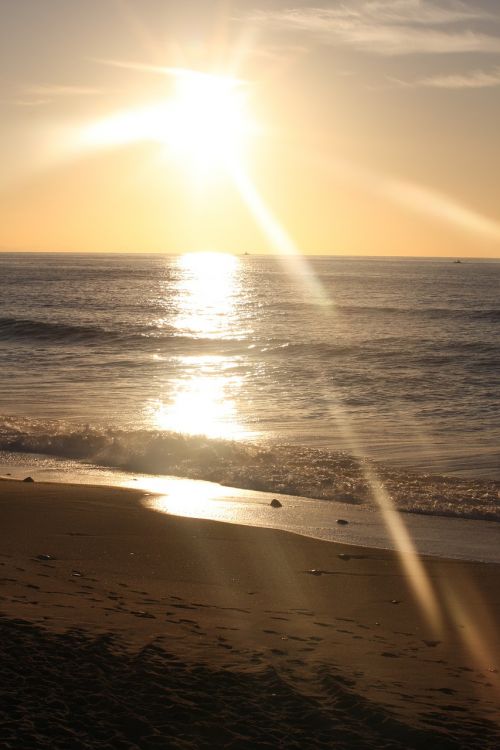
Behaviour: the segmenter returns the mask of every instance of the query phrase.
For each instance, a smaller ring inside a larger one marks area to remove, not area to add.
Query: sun
[[[230,167],[242,162],[249,138],[255,127],[248,110],[247,87],[244,82],[231,77],[197,72],[191,70],[175,69],[175,90],[172,99],[168,102],[162,138],[173,153],[188,161],[191,166],[203,170],[210,168]]]
[[[221,170],[230,171],[243,165],[250,137],[259,130],[248,108],[248,83],[234,77],[180,68],[165,68],[164,73],[172,79],[171,93],[164,100],[143,108],[118,113],[98,122],[92,123],[82,134],[83,143],[88,146],[99,147],[121,146],[130,143],[142,141],[153,141],[163,145],[169,155],[177,160],[181,166],[199,173],[209,173]]]

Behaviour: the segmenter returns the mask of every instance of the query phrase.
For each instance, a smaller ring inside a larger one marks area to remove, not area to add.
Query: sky
[[[500,3],[496,0],[314,0],[308,3],[276,0],[182,0],[0,0],[0,251],[147,252],[181,253],[207,249],[226,252],[469,257],[500,257]]]

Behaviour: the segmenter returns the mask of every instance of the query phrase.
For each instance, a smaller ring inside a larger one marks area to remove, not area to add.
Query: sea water
[[[0,260],[0,449],[5,455],[38,454],[138,472],[206,479],[238,487],[365,505],[373,503],[379,493],[405,511],[500,520],[500,262],[323,257],[301,259],[217,254],[135,255],[1,253]]]

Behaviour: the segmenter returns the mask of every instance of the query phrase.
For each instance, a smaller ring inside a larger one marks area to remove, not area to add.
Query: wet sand
[[[421,598],[419,580],[405,574],[396,553],[324,542],[279,531],[167,516],[143,507],[140,493],[121,489],[0,481],[0,664],[0,747],[5,748],[284,748],[497,748],[500,744],[500,566],[424,558],[428,587],[439,606],[438,618],[431,624]]]

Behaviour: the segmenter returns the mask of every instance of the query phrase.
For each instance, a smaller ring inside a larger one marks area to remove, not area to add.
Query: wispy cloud
[[[470,20],[484,19],[490,17],[485,11],[478,7],[471,7],[470,3],[449,0],[442,5],[426,0],[369,0],[360,4],[366,14],[377,20],[396,23],[405,23],[410,22],[420,24],[431,25],[446,24]]]
[[[477,28],[478,23],[492,20],[490,15],[481,8],[453,0],[439,3],[428,0],[349,0],[334,7],[310,7],[300,6],[280,11],[262,9],[254,12],[251,17],[255,22],[271,24],[281,29],[306,33],[322,43],[335,45],[342,44],[379,55],[438,54],[465,52],[479,52],[500,53],[500,34],[486,33]]]
[[[113,59],[95,58],[91,58],[92,61],[96,63],[121,69],[131,70],[162,75],[168,75],[171,69],[165,66],[160,66],[144,63],[132,61],[126,61]]]
[[[72,85],[56,85],[36,85],[25,88],[23,93],[28,96],[39,97],[55,97],[78,96],[89,96],[100,95],[103,93],[102,89],[91,87]]]
[[[105,90],[95,87],[91,87],[75,85],[45,84],[39,85],[30,85],[17,92],[17,96],[7,99],[2,100],[2,103],[16,107],[27,108],[36,108],[52,104],[55,101],[62,99],[74,97],[99,96],[103,94]]]
[[[405,81],[396,79],[392,79],[397,85],[407,88],[430,88],[460,90],[465,89],[475,89],[496,87],[500,86],[500,66],[490,71],[476,70],[460,74],[438,75],[419,79],[412,81]]]
[[[23,98],[3,99],[0,103],[10,106],[14,105],[15,107],[28,108],[36,108],[50,103],[53,99],[43,98],[31,98]]]

